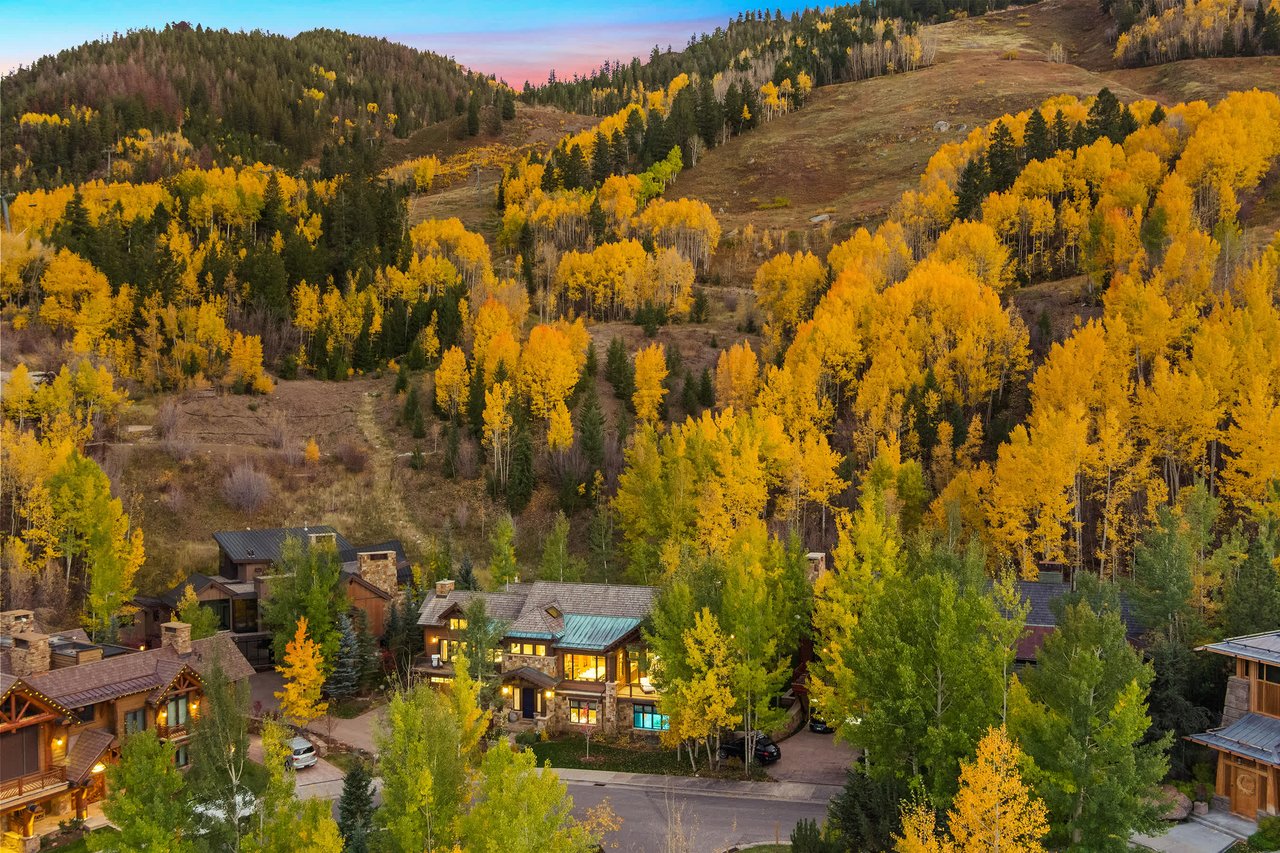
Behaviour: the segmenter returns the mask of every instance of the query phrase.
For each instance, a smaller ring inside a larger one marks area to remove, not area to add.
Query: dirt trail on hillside
[[[370,457],[369,461],[373,492],[379,502],[379,515],[389,528],[396,531],[398,536],[406,546],[415,546],[414,551],[420,550],[429,541],[434,538],[420,527],[407,510],[401,480],[396,475],[396,462],[397,454],[394,445],[384,432],[374,410],[374,397],[366,391],[362,396],[356,412],[356,421],[370,448]]]

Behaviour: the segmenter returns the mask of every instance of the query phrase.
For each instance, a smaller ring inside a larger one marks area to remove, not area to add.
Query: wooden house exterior
[[[1280,814],[1280,631],[1227,639],[1200,649],[1232,658],[1232,671],[1228,681],[1221,727],[1206,732],[1189,736],[1189,740],[1208,746],[1217,753],[1215,805],[1251,820]]]

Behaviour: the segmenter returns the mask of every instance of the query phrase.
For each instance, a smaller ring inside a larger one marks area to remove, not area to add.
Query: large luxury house
[[[280,561],[285,541],[294,537],[306,547],[328,545],[335,548],[342,563],[341,583],[353,607],[365,612],[370,632],[376,637],[384,632],[388,611],[399,594],[399,587],[410,579],[412,573],[399,541],[355,547],[330,525],[303,527],[217,532],[213,536],[219,547],[218,575],[195,574],[160,596],[134,598],[140,614],[130,639],[151,646],[160,640],[160,625],[171,619],[187,586],[191,586],[201,603],[218,614],[220,630],[227,631],[238,648],[256,669],[269,668],[272,664],[272,634],[263,627],[259,607],[270,595],[270,581]]]
[[[1280,631],[1225,639],[1199,649],[1233,658],[1233,671],[1228,680],[1221,727],[1187,738],[1216,750],[1218,758],[1214,804],[1251,820],[1280,814]]]
[[[171,622],[161,626],[162,646],[148,651],[92,643],[81,629],[51,634],[39,632],[30,611],[8,611],[0,615],[0,849],[26,851],[39,849],[38,824],[86,817],[88,805],[105,797],[107,767],[117,757],[122,738],[149,728],[176,745],[177,764],[188,765],[189,722],[199,717],[204,678],[216,664],[232,682],[251,676],[253,669],[226,633],[193,642],[189,624]]]
[[[510,721],[526,720],[535,728],[556,732],[572,727],[592,727],[608,733],[631,730],[651,733],[667,728],[667,719],[656,710],[657,692],[647,677],[647,662],[640,629],[651,608],[657,590],[653,587],[540,581],[512,584],[504,593],[457,590],[451,580],[437,581],[434,595],[423,603],[418,624],[424,629],[425,651],[414,670],[433,681],[449,681],[454,675],[453,662],[459,650],[465,651],[466,607],[476,598],[484,599],[487,617],[504,625],[500,663],[504,708]]]

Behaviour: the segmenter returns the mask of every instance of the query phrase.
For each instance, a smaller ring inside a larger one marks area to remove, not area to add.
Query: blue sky
[[[755,4],[747,0],[704,0],[682,3],[641,0],[602,3],[495,0],[488,2],[435,2],[319,0],[303,3],[278,3],[237,0],[182,2],[91,0],[0,0],[0,68],[6,71],[40,57],[83,42],[142,27],[159,27],[176,19],[226,29],[262,29],[286,35],[322,26],[390,39],[451,56],[474,69],[498,74],[518,88],[526,78],[540,83],[552,67],[562,76],[596,67],[601,60],[646,56],[653,45],[682,47],[691,33],[710,31]],[[779,4],[787,12],[802,4]]]

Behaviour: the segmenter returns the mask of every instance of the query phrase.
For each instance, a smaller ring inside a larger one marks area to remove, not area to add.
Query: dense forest
[[[388,41],[331,30],[312,30],[291,38],[260,32],[232,32],[174,23],[159,31],[143,29],[82,45],[42,59],[6,77],[2,121],[8,143],[0,154],[0,171],[9,190],[55,185],[92,179],[155,180],[185,168],[259,161],[292,169],[343,142],[358,145],[390,135],[403,137],[426,125],[466,111],[473,89],[487,92],[497,84],[443,57]]]
[[[608,61],[586,74],[558,80],[553,69],[547,82],[535,85],[526,80],[521,97],[529,102],[552,104],[567,110],[603,115],[617,111],[633,100],[635,92],[666,88],[681,74],[716,83],[719,98],[730,82],[753,89],[768,81],[778,84],[803,72],[818,86],[881,74],[871,56],[896,43],[899,36],[916,35],[919,24],[945,20],[957,15],[979,15],[1011,5],[1009,0],[894,0],[876,3],[865,0],[860,3],[805,9],[784,17],[781,11],[747,11],[714,32],[691,36],[684,50],[654,48],[647,60]]]
[[[1197,57],[1248,56],[1280,52],[1280,4],[1272,0],[1260,0],[1250,5],[1237,0],[1195,0],[1185,3],[1162,0],[1100,0],[1101,8],[1114,16],[1116,39],[1113,58],[1126,65],[1156,64]]]

